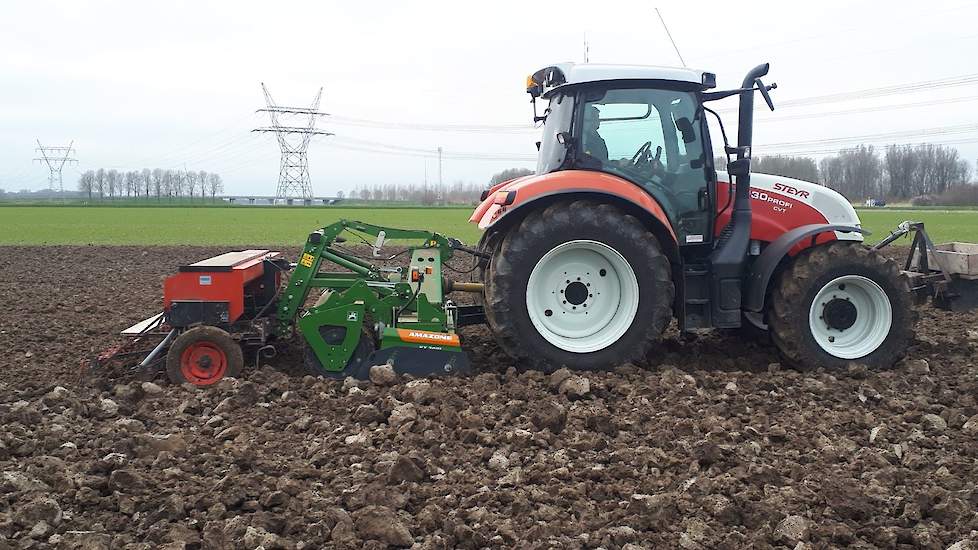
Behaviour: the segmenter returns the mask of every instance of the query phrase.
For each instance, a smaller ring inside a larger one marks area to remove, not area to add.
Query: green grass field
[[[274,208],[220,207],[214,208],[78,207],[13,206],[0,208],[0,245],[82,244],[113,245],[195,244],[240,246],[263,245],[299,245],[311,230],[344,218],[397,227],[434,230],[472,244],[478,240],[479,230],[467,221],[471,208],[354,208],[340,207],[318,208]],[[902,220],[911,219],[924,221],[935,242],[959,241],[978,242],[978,212],[960,211],[866,209],[858,212],[865,227],[873,232],[869,242],[881,239]]]
[[[243,246],[260,245],[301,245],[310,231],[343,218],[396,227],[433,230],[470,242],[478,241],[478,228],[467,222],[472,208],[394,208],[218,207],[214,208],[152,207],[12,207],[0,207],[0,245],[76,244],[117,245],[163,245],[186,244]]]

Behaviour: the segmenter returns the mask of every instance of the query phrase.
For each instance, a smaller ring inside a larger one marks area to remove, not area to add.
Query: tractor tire
[[[175,384],[189,383],[198,386],[209,386],[226,377],[239,377],[244,365],[243,353],[240,346],[228,332],[213,326],[197,326],[182,333],[172,343],[167,354],[166,368],[169,379]]]
[[[635,218],[610,205],[585,200],[557,203],[529,215],[506,234],[500,246],[494,250],[486,278],[485,309],[487,320],[501,347],[525,367],[548,371],[562,367],[579,370],[607,369],[631,361],[642,359],[670,322],[675,294],[670,265],[655,236]]]
[[[767,315],[771,338],[789,364],[798,367],[819,367],[842,369],[854,362],[873,368],[888,368],[905,355],[907,347],[913,339],[916,314],[912,307],[909,286],[896,263],[860,243],[835,242],[805,250],[791,261],[775,282]]]

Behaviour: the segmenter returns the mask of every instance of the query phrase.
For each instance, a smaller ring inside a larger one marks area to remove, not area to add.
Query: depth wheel
[[[802,252],[779,277],[773,289],[768,317],[771,337],[788,362],[798,366],[844,368],[851,362],[858,362],[874,368],[888,368],[903,356],[914,335],[915,312],[912,308],[908,284],[893,261],[860,243],[835,242]]]
[[[545,370],[562,367],[577,369],[604,369],[642,358],[670,321],[674,296],[670,265],[657,240],[637,219],[610,205],[581,200],[557,203],[541,211],[532,213],[506,235],[500,247],[495,250],[486,279],[486,317],[502,348],[528,366]]]
[[[189,383],[199,387],[211,385],[226,377],[239,377],[244,364],[242,348],[226,331],[212,326],[198,326],[185,331],[175,339],[167,354],[166,366],[169,379],[176,384]]]

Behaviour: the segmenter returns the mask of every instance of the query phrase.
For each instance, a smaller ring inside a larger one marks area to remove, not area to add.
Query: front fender
[[[857,226],[841,224],[808,224],[793,229],[785,233],[769,244],[753,264],[745,284],[746,288],[746,298],[743,303],[743,310],[753,312],[762,312],[769,283],[775,270],[782,260],[794,246],[807,237],[815,238],[819,235],[826,232],[835,231],[846,233],[857,232],[868,235],[870,232]]]
[[[522,208],[539,200],[560,195],[581,194],[603,195],[612,197],[633,205],[653,218],[671,237],[674,244],[678,241],[668,217],[658,202],[638,186],[614,175],[600,172],[580,170],[566,170],[541,175],[519,178],[492,190],[489,194],[475,210],[470,218],[470,222],[477,223],[480,229],[485,230],[492,228]],[[512,201],[507,204],[507,196],[512,197]]]

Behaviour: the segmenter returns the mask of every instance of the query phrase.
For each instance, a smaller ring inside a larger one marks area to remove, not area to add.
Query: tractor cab
[[[633,183],[653,197],[662,207],[681,244],[698,244],[711,242],[716,183],[709,132],[702,106],[702,93],[715,85],[714,74],[688,69],[610,65],[577,65],[569,63],[541,69],[528,78],[527,88],[535,104],[537,97],[550,102],[542,116],[535,116],[544,126],[536,174],[573,169],[605,172]]]

